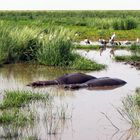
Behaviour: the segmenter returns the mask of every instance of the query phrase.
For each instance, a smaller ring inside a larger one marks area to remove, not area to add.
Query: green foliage
[[[131,44],[130,50],[136,51],[140,51],[140,45],[134,44],[132,46]]]
[[[42,11],[23,12],[21,11],[8,11],[10,12],[1,11],[0,14],[1,19],[0,22],[0,64],[17,62],[33,60],[42,64],[54,66],[61,66],[65,67],[66,66],[71,67],[72,62],[75,58],[73,54],[73,50],[74,46],[73,43],[73,39],[79,40],[83,39],[88,38],[92,40],[97,40],[100,38],[109,39],[109,37],[116,28],[115,34],[116,33],[118,39],[136,39],[140,34],[139,30],[140,25],[138,13],[139,15],[140,11],[48,11],[50,12]],[[78,36],[74,36],[74,32],[78,33]],[[62,28],[57,26],[61,24]],[[134,29],[136,30],[129,30]],[[134,47],[131,48],[134,49]]]
[[[37,100],[44,100],[48,98],[48,95],[44,95],[37,93],[34,94],[30,91],[5,91],[5,93],[3,101],[0,105],[0,109],[15,108],[23,107],[24,106],[32,101]]]
[[[83,45],[75,45],[75,47],[73,48],[78,49],[93,50],[99,50],[100,48],[100,46],[96,46],[90,45],[87,46]]]
[[[137,28],[137,23],[134,18],[129,17],[124,19],[123,18],[119,18],[119,19],[114,21],[112,27],[113,25],[113,29],[118,30],[128,30]]]
[[[39,29],[35,29],[31,28],[24,26],[26,27],[21,28],[18,26],[14,27],[13,25],[8,25],[10,24],[5,25],[5,24],[1,22],[0,27],[0,42],[1,62],[6,63],[22,61],[25,61],[30,60],[35,58],[37,45],[36,44],[36,37],[39,31]]]
[[[2,63],[10,63],[24,61],[28,61],[33,60],[42,64],[50,66],[54,66],[71,67],[72,62],[73,60],[76,66],[76,60],[78,60],[74,57],[73,50],[74,46],[73,42],[75,38],[74,33],[74,32],[64,28],[60,27],[52,27],[47,30],[47,29],[43,30],[42,32],[40,28],[26,27],[28,26],[26,26],[22,28],[19,26],[14,27],[14,26],[8,24],[4,26],[4,23],[1,23],[0,34],[0,41],[1,39],[0,46],[0,50],[1,54],[0,61]],[[82,68],[86,70],[86,67]],[[95,70],[94,67],[93,70]]]
[[[122,116],[122,118],[129,122],[131,124],[132,128],[138,128],[136,129],[140,128],[140,110],[138,109],[137,102],[137,98],[136,96],[138,95],[129,95],[122,100],[123,107],[119,109],[117,109],[118,113]]]
[[[140,88],[137,88],[136,91],[136,98],[135,96],[136,100],[136,104],[140,107]]]
[[[80,55],[75,54],[75,58],[71,65],[71,68],[82,70],[101,70],[105,68],[105,65],[99,64],[93,61],[92,61],[80,56]]]
[[[48,99],[50,99],[48,94],[46,95],[38,93],[34,93],[30,91],[21,91],[15,90],[17,91],[12,90],[14,91],[5,91],[4,98],[3,96],[3,100],[0,104],[0,124],[6,125],[10,125],[18,127],[20,126],[21,127],[26,125],[29,124],[33,123],[33,122],[35,118],[35,114],[34,112],[29,109],[31,108],[25,109],[30,102],[39,100],[44,101],[48,101]]]
[[[17,127],[18,126],[24,126],[28,124],[33,122],[34,118],[34,116],[32,112],[23,112],[17,109],[13,109],[8,111],[7,110],[2,112],[0,116],[0,124],[6,124],[4,125],[8,124],[7,125],[11,124]]]
[[[140,56],[134,55],[130,56],[115,56],[115,60],[120,61],[140,61]]]
[[[1,11],[0,14],[0,18],[3,19],[18,19],[18,20],[22,19],[26,20],[31,19],[37,19],[35,18],[39,19],[44,17],[44,19],[52,18],[56,18],[71,17],[71,18],[74,17],[78,17],[76,18],[81,17],[79,18],[91,17],[93,18],[98,17],[102,18],[107,17],[111,18],[114,17],[119,17],[124,18],[128,16],[137,17],[139,17],[140,11],[135,10],[131,11],[125,10],[121,11],[120,9],[120,11],[116,10],[118,11],[112,10],[114,11],[109,10],[103,11],[105,10],[95,11],[91,10],[85,11],[67,11],[61,10],[63,11]]]
[[[49,33],[39,40],[39,44],[40,48],[38,49],[37,56],[37,61],[42,64],[54,66],[65,66],[69,65],[69,63],[72,57],[72,53],[73,47],[71,36],[72,38],[72,32],[70,32],[67,30],[63,28],[60,28],[56,29],[54,30],[56,31],[50,30]]]

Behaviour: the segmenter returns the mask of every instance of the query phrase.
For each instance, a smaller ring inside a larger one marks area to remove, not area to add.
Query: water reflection
[[[21,109],[23,110],[34,111],[35,119],[33,123],[22,125],[24,126],[17,126],[13,124],[2,124],[0,127],[0,139],[6,139],[10,140],[21,139],[30,139],[53,140],[61,140],[64,130],[68,129],[68,128],[71,123],[72,113],[71,106],[55,98],[55,103],[53,97],[52,99],[46,102],[33,102],[29,105]]]
[[[4,89],[9,88],[7,89],[11,88],[9,87],[14,88],[15,86],[20,88],[24,86],[25,88],[28,83],[38,80],[49,80],[54,79],[58,77],[67,73],[71,73],[75,71],[62,69],[60,68],[48,67],[40,65],[32,64],[28,64],[26,63],[22,64],[18,63],[20,64],[16,64],[4,65],[4,66],[0,68],[0,79],[1,89],[4,88]]]
[[[108,53],[111,53],[107,55],[110,55],[110,57],[115,57],[115,48],[113,46],[111,49],[110,47],[110,52]],[[100,56],[102,56],[102,53],[107,50],[106,46],[102,47],[100,49]]]

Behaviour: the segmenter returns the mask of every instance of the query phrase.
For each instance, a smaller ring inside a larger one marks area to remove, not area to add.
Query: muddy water
[[[112,60],[112,56],[110,54],[110,50],[108,49],[102,53],[102,56],[100,56],[100,53],[96,51],[91,51],[87,52],[79,49],[78,53],[92,60],[95,60],[108,66],[106,70],[101,71],[97,72],[89,72],[87,73],[97,77],[106,77],[106,76],[123,79],[128,83],[125,86],[111,90],[91,90],[83,89],[75,91],[65,91],[56,87],[52,87],[40,89],[34,89],[24,86],[29,83],[36,80],[46,80],[53,79],[66,73],[70,73],[75,72],[67,70],[51,68],[49,67],[26,64],[5,65],[4,67],[0,68],[0,79],[1,91],[8,89],[23,89],[42,90],[47,92],[51,94],[55,93],[57,100],[64,102],[68,104],[72,107],[72,118],[63,125],[61,129],[63,133],[59,133],[54,136],[48,136],[46,132],[46,128],[43,122],[39,122],[33,129],[33,135],[37,135],[38,139],[45,140],[86,140],[84,139],[91,140],[116,140],[120,139],[123,134],[126,134],[121,138],[124,139],[127,135],[126,130],[131,126],[127,122],[123,120],[117,112],[115,107],[121,107],[121,99],[129,94],[133,94],[136,88],[140,86],[140,71],[138,71],[134,68],[132,68],[128,65],[125,65],[121,63],[117,63]],[[121,130],[116,133],[116,130],[106,117],[101,113],[105,113],[108,116],[115,126],[116,126]],[[120,55],[126,54],[131,55],[131,52],[123,50],[119,51],[119,50],[114,53]],[[44,108],[40,106],[40,113],[42,113]]]

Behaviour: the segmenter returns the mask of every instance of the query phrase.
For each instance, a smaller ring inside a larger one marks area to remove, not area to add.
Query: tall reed
[[[49,30],[47,35],[45,35],[41,38],[39,40],[39,44],[40,48],[38,49],[37,56],[37,61],[42,64],[56,66],[68,66],[70,62],[73,58],[72,49],[73,51],[72,37],[73,33],[71,32],[67,32],[69,31],[63,28],[59,28],[57,29],[51,29]]]
[[[34,58],[36,53],[36,37],[39,31],[40,31],[39,29],[35,29],[27,27],[26,26],[21,28],[21,27],[16,26],[12,25],[4,25],[4,23],[1,23],[0,26],[0,46],[1,58],[0,62],[2,63],[2,62],[6,63],[15,62],[21,61],[30,60]]]

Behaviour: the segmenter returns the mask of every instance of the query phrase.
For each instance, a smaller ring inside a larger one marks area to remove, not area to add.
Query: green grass
[[[135,19],[136,18],[130,17],[128,17],[124,19],[120,18],[119,19],[114,21],[112,27],[113,25],[113,29],[118,30],[129,30],[137,28],[137,23]]]
[[[31,28],[30,28],[26,26],[22,28],[18,26],[15,26],[11,24],[7,24],[2,22],[0,24],[0,51],[1,53],[0,62],[7,63],[14,62],[25,61],[35,59],[36,54],[36,50],[38,46],[36,45],[37,35],[40,31],[39,29]]]
[[[86,45],[88,46],[84,45],[75,45],[75,47],[73,48],[78,49],[93,50],[99,50],[100,48],[100,46]]]
[[[32,124],[35,119],[35,112],[31,111],[31,109],[30,108],[26,109],[25,108],[27,105],[34,101],[34,102],[37,101],[41,100],[42,101],[47,101],[49,100],[49,96],[48,94],[46,95],[39,93],[34,93],[30,91],[26,91],[20,90],[22,91],[16,90],[12,90],[14,91],[5,91],[5,93],[2,102],[0,104],[0,124],[7,125],[11,125],[13,126],[20,127],[24,126],[28,124]]]
[[[127,95],[124,99],[123,97],[122,104],[123,106],[121,108],[117,108],[118,113],[122,116],[122,118],[126,121],[131,125],[131,129],[137,129],[137,132],[139,132],[140,124],[140,107],[139,109],[140,105],[140,89],[136,89],[135,94],[131,95]]]
[[[30,91],[5,91],[4,99],[3,100],[0,104],[0,109],[16,108],[23,107],[28,104],[32,101],[42,100],[46,100],[48,99],[48,95],[44,95],[39,93],[33,93]]]
[[[34,61],[40,64],[51,66],[72,67],[71,63],[77,63],[73,59],[73,50],[74,46],[72,42],[79,41],[87,38],[93,41],[97,41],[100,37],[108,40],[114,31],[115,32],[117,40],[136,40],[136,38],[140,36],[140,16],[139,18],[140,11],[6,11],[1,11],[0,14],[0,64],[21,62],[28,61]],[[92,49],[93,46],[88,46],[87,49]],[[78,48],[85,48],[82,46],[75,46]],[[99,49],[96,45],[93,49]],[[134,50],[134,46],[130,48]],[[76,32],[77,36],[74,36]],[[79,61],[78,64],[73,65],[79,65]],[[83,69],[87,67],[81,68]]]
[[[140,56],[134,55],[130,56],[115,56],[115,60],[118,61],[122,62],[129,61],[140,61]]]
[[[102,64],[99,64],[94,61],[84,58],[79,55],[75,54],[75,60],[71,63],[70,67],[74,69],[83,70],[97,70],[98,71],[104,69],[106,66]]]
[[[96,46],[90,45],[85,46],[87,45],[75,45],[75,47],[73,48],[78,49],[91,50],[100,50],[101,47],[97,45]],[[117,45],[119,46],[115,46],[115,49],[123,49],[132,50],[136,50],[137,47],[139,49],[138,45],[136,48],[132,49],[131,47],[121,46]]]
[[[135,96],[136,100],[136,103],[139,107],[140,109],[140,88],[137,88],[136,91],[136,98]]]
[[[37,61],[41,64],[43,64],[51,66],[68,66],[70,61],[71,61],[73,55],[72,52],[73,49],[72,38],[73,33],[68,30],[65,29],[60,27],[56,29],[50,30],[48,34],[42,37],[44,38],[40,39],[39,40],[39,45],[40,47],[37,52]]]
[[[72,63],[74,63],[74,67],[72,67],[76,69],[78,68],[86,70],[86,68],[89,70],[89,69],[98,70],[90,63],[90,67],[89,65],[89,61],[84,61],[85,63],[88,67],[83,66],[81,64],[79,68],[79,63],[78,61],[76,65],[76,60],[79,60],[79,56],[78,59],[76,58],[73,50],[74,46],[73,42],[75,38],[75,36],[74,32],[69,30],[62,27],[52,27],[48,29],[43,30],[42,32],[40,28],[29,27],[25,27],[21,28],[20,26],[13,27],[12,25],[4,25],[4,23],[1,23],[0,26],[0,37],[1,41],[0,46],[1,55],[0,60],[1,63],[14,63],[19,62],[30,61],[32,60],[40,64],[46,65],[49,66],[54,66],[65,67],[70,68]]]
[[[8,125],[10,124],[16,126],[16,127],[21,126],[25,126],[25,125],[33,123],[34,119],[34,116],[32,112],[25,112],[24,110],[24,112],[17,109],[11,109],[13,110],[9,110],[3,111],[0,115],[0,124]]]
[[[140,45],[134,44],[132,46],[131,44],[130,50],[138,52],[140,52]]]
[[[1,21],[10,23],[11,24],[23,26],[34,27],[38,28],[39,27],[43,29],[43,28],[50,27],[53,25],[59,26],[60,25],[64,27],[80,33],[80,36],[76,38],[79,40],[87,38],[89,38],[93,40],[98,39],[102,37],[106,39],[108,39],[115,30],[117,37],[118,40],[134,40],[138,37],[140,36],[140,30],[139,32],[140,24],[140,16],[139,18],[140,11],[123,11],[119,10],[121,11],[6,11],[1,11],[0,13],[0,17]]]

